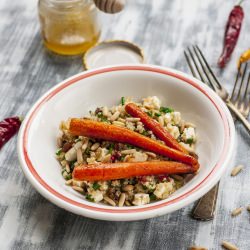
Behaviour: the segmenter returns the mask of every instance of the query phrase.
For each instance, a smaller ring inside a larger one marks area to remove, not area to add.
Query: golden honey
[[[61,55],[75,55],[83,53],[98,41],[100,34],[100,28],[98,20],[97,11],[92,1],[84,0],[40,0],[38,5],[39,9],[39,16],[41,27],[41,32],[45,46],[50,50]]]

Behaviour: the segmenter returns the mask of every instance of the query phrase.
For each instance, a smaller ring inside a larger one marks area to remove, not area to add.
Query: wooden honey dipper
[[[117,13],[123,10],[126,2],[126,0],[94,0],[94,2],[97,7],[97,8],[106,13],[108,13],[112,14]]]

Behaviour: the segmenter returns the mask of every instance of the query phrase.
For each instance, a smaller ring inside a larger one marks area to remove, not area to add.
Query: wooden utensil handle
[[[192,212],[192,217],[196,219],[205,221],[212,220],[214,217],[214,215],[216,207],[216,203],[218,194],[219,182],[211,189],[211,190],[202,197],[194,207],[193,211]]]

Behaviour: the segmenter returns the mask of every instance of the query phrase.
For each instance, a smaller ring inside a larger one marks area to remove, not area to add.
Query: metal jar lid
[[[108,41],[104,41],[99,43],[92,47],[84,54],[83,59],[83,65],[86,70],[91,69],[99,68],[100,67],[121,64],[140,64],[144,63],[144,55],[143,51],[140,47],[133,43],[127,41],[121,40],[112,40]]]

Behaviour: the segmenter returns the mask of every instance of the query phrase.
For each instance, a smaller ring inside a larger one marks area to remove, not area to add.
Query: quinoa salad
[[[157,175],[139,176],[131,178],[100,181],[80,181],[72,178],[72,173],[75,167],[84,164],[112,163],[123,162],[136,162],[159,161],[169,160],[169,158],[145,150],[132,145],[116,142],[108,141],[80,136],[74,136],[68,132],[68,128],[67,121],[63,121],[60,125],[60,133],[57,139],[57,146],[56,157],[60,164],[62,169],[62,175],[66,182],[65,183],[81,194],[89,201],[98,203],[99,202],[114,206],[133,206],[144,205],[159,200],[165,199],[181,187],[195,175],[193,174],[174,174],[170,175],[166,174]],[[152,131],[146,129],[140,118],[136,118],[129,115],[124,108],[127,103],[134,103],[150,117],[157,121],[163,127],[177,140],[177,142],[191,154],[195,155],[196,134],[195,125],[182,119],[181,113],[175,110],[171,107],[162,106],[161,102],[157,96],[143,98],[140,102],[135,102],[132,98],[126,97],[122,97],[117,106],[109,107],[98,107],[94,110],[89,111],[89,116],[83,117],[85,119],[111,124],[116,126],[123,127],[143,135],[164,144],[164,142],[156,138]]]

